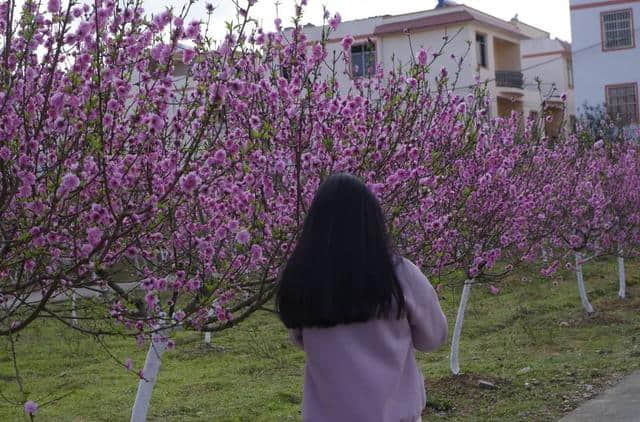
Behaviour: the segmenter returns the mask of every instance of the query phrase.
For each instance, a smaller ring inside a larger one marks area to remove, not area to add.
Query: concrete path
[[[93,288],[81,288],[73,289],[73,291],[78,296],[84,298],[89,298],[112,292],[110,288],[106,287],[103,289],[97,286]],[[69,292],[54,294],[50,299],[49,303],[63,302],[69,300],[71,295]],[[138,287],[138,283],[118,283],[118,286],[128,293]],[[42,299],[42,293],[38,292],[30,295],[26,303],[39,303]]]
[[[640,422],[640,370],[627,377],[617,385],[601,394],[597,397],[587,402],[558,422]]]
[[[73,291],[78,297],[85,298],[89,298],[112,292],[112,290],[107,287],[103,289],[96,286],[95,288],[83,288],[73,289]],[[55,294],[49,299],[48,303],[59,303],[71,300],[72,293],[68,291],[56,294]],[[42,292],[34,292],[24,301],[29,304],[38,304],[42,299]],[[139,283],[117,283],[127,293],[137,288]],[[3,305],[6,310],[18,305],[14,297],[7,295],[8,299]]]

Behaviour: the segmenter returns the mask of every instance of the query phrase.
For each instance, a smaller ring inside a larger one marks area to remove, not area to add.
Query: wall
[[[555,39],[542,39],[524,40],[521,45],[523,58],[522,64],[525,81],[525,88],[527,92],[525,102],[527,107],[534,109],[541,104],[542,99],[551,95],[558,99],[563,93],[567,95],[567,113],[576,115],[576,108],[574,98],[574,90],[569,84],[569,74],[568,63],[570,59],[569,53],[560,41]],[[540,93],[536,78],[540,79]]]
[[[365,23],[355,21],[340,25],[337,32],[331,35],[331,39],[327,46],[327,63],[333,63],[334,56],[337,60],[335,68],[335,76],[341,88],[341,92],[345,93],[354,85],[345,66],[340,40],[344,36],[353,34],[355,40],[354,45],[370,40],[376,44],[377,64],[381,64],[385,72],[400,68],[406,70],[410,64],[412,59],[409,39],[405,33],[389,34],[378,37],[371,35],[375,26],[369,22]],[[423,47],[428,51],[430,61],[433,53],[439,51],[444,42],[443,37],[447,34],[451,39],[443,54],[435,60],[432,66],[432,75],[436,77],[441,68],[445,67],[452,76],[457,69],[456,61],[450,57],[452,53],[458,58],[464,55],[467,49],[467,43],[471,35],[467,27],[458,25],[448,27],[436,28],[429,31],[417,31],[411,33],[411,45],[415,54]],[[475,52],[472,48],[463,65],[464,70],[461,74],[457,86],[467,86],[474,83],[474,76],[472,64],[475,64]],[[319,28],[311,28],[307,27],[304,32],[313,40],[319,39]],[[323,77],[329,77],[333,75],[333,70],[325,66],[323,70]],[[379,22],[380,18],[371,19]]]
[[[470,39],[471,34],[467,26],[452,26],[444,28],[438,28],[428,31],[411,33],[411,43],[415,55],[422,47],[428,52],[430,61],[432,54],[439,51],[444,43],[443,37],[447,36],[449,43],[441,55],[433,62],[431,73],[433,77],[437,76],[442,68],[446,68],[452,79],[458,68],[458,60],[467,54],[467,44]],[[381,39],[381,62],[385,70],[401,65],[404,70],[411,63],[411,50],[408,37],[404,34],[390,34]],[[471,63],[475,63],[475,56],[472,49],[464,60],[462,70],[457,84],[458,88],[474,84],[474,76]],[[455,54],[455,59],[450,56]]]
[[[598,105],[605,102],[605,85],[632,82],[640,82],[640,1],[618,4],[612,4],[598,7],[572,10],[571,16],[572,32],[573,57],[576,103],[579,109],[585,102],[591,105]],[[603,52],[601,46],[600,14],[604,11],[616,10],[632,8],[635,28],[636,47],[632,49]],[[590,4],[597,0],[571,0],[571,6]]]
[[[520,41],[500,32],[494,30],[479,23],[474,22],[469,27],[474,44],[472,51],[472,63],[474,75],[478,74],[481,81],[489,81],[488,85],[488,89],[492,99],[490,112],[493,117],[498,115],[497,99],[498,95],[513,97],[521,97],[524,90],[516,89],[507,89],[495,86],[496,70],[521,70],[519,46],[517,47]],[[487,56],[488,67],[479,67],[476,53],[475,40],[476,33],[480,33],[486,36],[487,50],[488,58]],[[514,44],[512,47],[511,55],[508,61],[504,58],[505,51],[497,51],[495,47],[504,45],[504,40]]]
[[[504,71],[521,71],[521,57],[519,43],[515,43],[494,37],[495,63],[497,70]]]
[[[331,34],[327,48],[328,62],[332,62],[333,57],[340,58],[336,63],[335,76],[341,88],[341,92],[346,93],[354,84],[349,76],[342,59],[341,39],[348,34],[354,36],[356,44],[370,40],[376,44],[377,63],[382,65],[385,72],[399,68],[405,69],[411,62],[411,50],[416,54],[423,47],[431,54],[439,51],[444,42],[443,37],[448,36],[450,41],[442,55],[436,59],[432,66],[432,76],[436,77],[442,67],[446,67],[453,79],[458,68],[457,61],[467,53],[457,83],[458,91],[461,95],[469,91],[476,82],[476,74],[483,81],[489,81],[488,85],[490,94],[493,98],[490,113],[497,116],[497,105],[496,98],[499,93],[510,97],[522,97],[524,93],[520,88],[497,88],[494,81],[496,70],[508,70],[517,71],[521,70],[520,39],[514,38],[513,34],[499,30],[478,21],[468,22],[423,30],[415,30],[411,32],[411,49],[407,35],[403,33],[385,34],[379,37],[373,36],[375,26],[442,13],[450,13],[454,8],[440,10],[432,10],[407,15],[375,17],[363,20],[346,22],[340,25],[335,33]],[[479,67],[475,43],[476,31],[486,36],[488,67]],[[321,27],[306,26],[304,30],[310,41],[320,40]],[[322,77],[330,77],[334,73],[328,68],[324,68]]]

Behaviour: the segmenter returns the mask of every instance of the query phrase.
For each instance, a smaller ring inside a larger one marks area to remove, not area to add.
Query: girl
[[[278,312],[293,341],[306,352],[303,410],[303,422],[419,422],[426,403],[426,394],[422,375],[416,363],[414,348],[426,352],[438,348],[447,338],[447,322],[440,307],[435,291],[421,271],[410,261],[393,255],[388,241],[383,214],[378,201],[364,183],[349,174],[337,174],[328,178],[318,190],[305,220],[302,234],[283,272],[276,300]]]

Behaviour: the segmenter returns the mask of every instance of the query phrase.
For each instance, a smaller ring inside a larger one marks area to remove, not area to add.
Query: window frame
[[[631,7],[626,9],[621,9],[604,11],[600,13],[601,44],[601,48],[603,52],[611,52],[630,49],[634,49],[636,46],[636,40],[634,19],[633,10]],[[606,48],[607,42],[604,18],[607,14],[619,13],[622,12],[629,12],[630,16],[631,45],[629,46],[608,48],[607,46]]]
[[[640,124],[640,97],[637,82],[632,82],[628,83],[616,84],[605,85],[605,101],[607,113],[612,113],[609,109],[610,103],[609,89],[614,88],[631,87],[635,92],[635,101],[636,114],[632,120],[628,122],[624,122],[624,125],[631,125]]]
[[[351,72],[351,76],[353,79],[362,78],[369,78],[375,75],[375,69],[377,68],[378,60],[378,49],[377,40],[370,40],[368,39],[361,42],[356,42],[350,47],[349,51]],[[363,51],[360,53],[364,59],[366,53],[372,53],[374,57],[373,69],[370,73],[368,69],[362,68],[362,74],[357,76],[354,70],[354,64],[359,65],[361,63],[355,64],[353,58],[353,49],[357,47],[365,47],[370,45],[372,49],[371,51]]]
[[[475,35],[476,35],[475,39],[476,47],[476,54],[480,53],[480,50],[484,50],[484,65],[481,61],[481,57],[477,57],[477,65],[483,68],[488,69],[489,62],[488,39],[488,35],[480,32],[476,32]],[[479,37],[482,37],[484,40],[484,44],[483,42],[484,49],[480,49],[480,44],[478,40]]]

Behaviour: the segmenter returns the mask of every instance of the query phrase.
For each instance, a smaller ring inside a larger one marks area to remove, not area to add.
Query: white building
[[[342,54],[341,40],[348,35],[353,36],[355,41],[349,52],[352,64],[350,69],[346,69],[343,61],[338,61],[335,75],[343,91],[351,88],[353,78],[366,77],[379,63],[386,72],[393,68],[406,67],[413,61],[412,55],[422,48],[426,49],[431,57],[446,43],[442,54],[434,61],[432,73],[435,78],[440,68],[445,67],[452,76],[457,71],[459,59],[466,55],[460,71],[457,88],[462,92],[476,84],[476,77],[488,82],[489,93],[492,99],[490,111],[492,115],[507,116],[513,111],[524,113],[540,110],[542,102],[525,89],[525,80],[532,85],[537,75],[543,78],[546,84],[557,84],[557,97],[570,89],[567,68],[560,64],[555,68],[539,66],[523,75],[523,60],[535,62],[535,57],[522,57],[524,41],[537,37],[546,39],[530,46],[531,54],[547,53],[552,49],[559,41],[549,39],[549,34],[533,27],[521,28],[515,23],[505,21],[464,5],[443,2],[441,6],[430,10],[394,16],[388,15],[344,22],[332,33],[328,43],[328,59]],[[323,28],[307,24],[303,29],[311,42],[320,40]]]
[[[534,118],[541,110],[547,115],[552,115],[554,119],[546,124],[547,132],[557,132],[563,122],[574,125],[576,118],[576,108],[574,94],[573,66],[571,52],[571,43],[558,39],[551,39],[550,33],[519,21],[516,17],[510,21],[529,38],[521,41],[522,62],[525,85],[525,108],[530,108],[530,113]],[[567,99],[562,101],[564,95]]]
[[[572,32],[573,57],[576,103],[579,109],[586,104],[590,106],[606,105],[608,112],[628,124],[638,123],[640,119],[638,86],[640,82],[640,0],[570,0]]]

